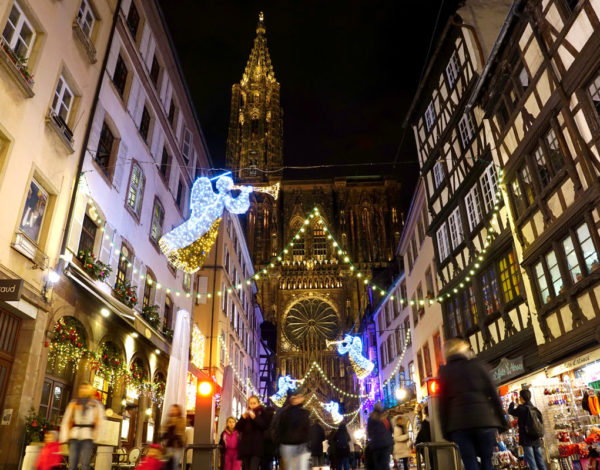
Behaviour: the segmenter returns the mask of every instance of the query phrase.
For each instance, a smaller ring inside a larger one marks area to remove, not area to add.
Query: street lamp
[[[395,390],[395,396],[398,401],[402,402],[407,396],[407,390],[404,388],[400,387]]]
[[[365,437],[365,433],[364,429],[360,428],[354,432],[354,437],[356,441],[362,441]]]

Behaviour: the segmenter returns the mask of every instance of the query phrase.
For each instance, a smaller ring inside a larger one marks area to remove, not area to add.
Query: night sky
[[[456,1],[432,0],[408,1],[396,0],[260,1],[246,0],[234,1],[160,0],[178,52],[214,164],[221,167],[224,163],[232,84],[239,82],[252,47],[259,11],[264,11],[269,51],[277,80],[281,85],[281,102],[284,113],[284,165],[337,164],[398,161],[397,166],[359,167],[341,167],[325,171],[286,171],[286,177],[295,179],[318,176],[382,174],[396,175],[404,185],[403,207],[407,209],[418,172],[413,136],[410,128],[401,148],[402,124],[421,75],[440,5],[442,9],[437,29],[438,35],[456,7]]]

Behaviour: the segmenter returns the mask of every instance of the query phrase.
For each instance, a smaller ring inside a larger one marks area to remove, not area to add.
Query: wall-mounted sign
[[[491,371],[491,375],[495,383],[499,384],[511,378],[515,377],[524,373],[525,371],[523,363],[523,357],[519,356],[518,358],[512,359],[502,358],[498,366]]]
[[[13,413],[13,409],[4,409],[2,413],[2,419],[1,417],[0,425],[9,425],[11,421]]]
[[[21,292],[24,280],[20,279],[0,279],[0,300],[5,301],[16,301],[20,300],[21,296]]]

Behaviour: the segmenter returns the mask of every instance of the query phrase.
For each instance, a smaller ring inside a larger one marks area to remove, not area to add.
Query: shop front
[[[533,404],[541,411],[544,422],[544,450],[546,458],[553,468],[563,470],[595,468],[595,459],[600,465],[600,411],[597,394],[600,389],[600,347],[575,357],[530,374],[506,380],[499,390],[505,410],[507,410],[511,402],[518,402],[520,389],[526,388],[531,391]],[[508,416],[510,427],[508,432],[500,436],[510,453],[522,461],[522,449],[518,444],[517,421],[512,416]],[[497,468],[520,468],[513,458],[506,453],[504,459],[496,459]]]

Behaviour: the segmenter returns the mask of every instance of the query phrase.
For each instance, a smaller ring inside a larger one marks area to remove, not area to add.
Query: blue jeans
[[[94,442],[90,439],[81,440],[71,439],[68,444],[69,448],[69,470],[77,470],[79,464],[81,464],[81,470],[89,470],[90,466],[90,461],[94,448]]]
[[[540,445],[536,447],[530,446],[523,446],[524,455],[524,459],[528,466],[530,470],[547,470],[542,454]]]
[[[450,440],[454,442],[458,445],[461,457],[465,470],[493,470],[492,461],[492,456],[496,442],[496,428],[477,428],[463,431],[455,431],[450,434]],[[481,467],[479,464],[477,458],[479,457],[481,461]]]
[[[349,457],[344,457],[339,460],[338,467],[339,470],[349,470]]]
[[[280,449],[281,459],[285,464],[284,468],[287,470],[307,470],[309,467],[310,453],[305,444],[295,445],[280,444]]]

